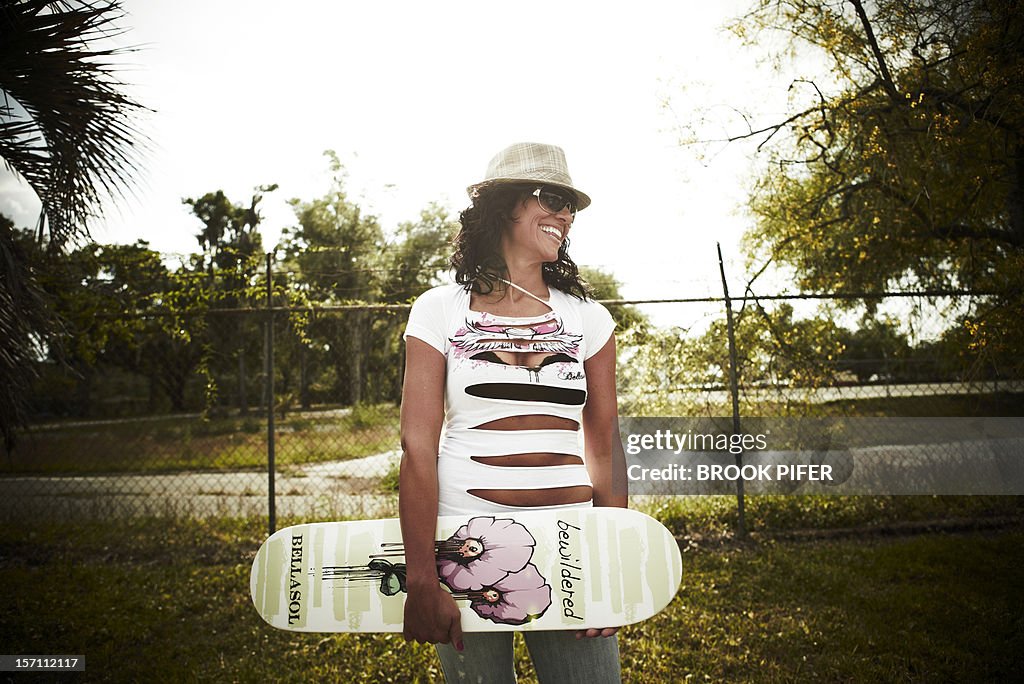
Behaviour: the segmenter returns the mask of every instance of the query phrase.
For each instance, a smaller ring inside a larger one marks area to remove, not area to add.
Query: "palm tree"
[[[37,244],[53,256],[70,241],[88,237],[88,223],[99,215],[103,199],[122,195],[131,185],[144,139],[132,121],[144,108],[122,92],[123,84],[115,77],[114,59],[122,50],[96,46],[121,32],[115,25],[124,14],[117,0],[46,1],[42,0],[0,0],[0,155],[8,170],[27,182],[41,200],[42,208],[35,232]],[[13,428],[25,424],[25,401],[40,348],[58,327],[33,281],[26,251],[16,244],[10,222],[0,221],[0,434],[8,451],[13,447]]]

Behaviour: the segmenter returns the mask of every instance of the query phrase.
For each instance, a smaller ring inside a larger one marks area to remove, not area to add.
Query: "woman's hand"
[[[576,639],[602,637],[609,637],[615,635],[619,628],[607,628],[601,629],[591,628],[586,630],[579,630],[575,632]]]
[[[404,619],[403,636],[406,641],[415,641],[419,643],[451,643],[459,651],[463,650],[460,610],[451,595],[438,584],[417,589],[410,586],[404,609]]]

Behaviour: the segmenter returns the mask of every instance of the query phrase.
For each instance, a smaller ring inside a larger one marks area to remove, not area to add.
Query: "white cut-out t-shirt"
[[[470,310],[470,294],[460,284],[434,287],[419,297],[412,307],[405,333],[425,342],[446,356],[445,423],[438,455],[439,515],[513,511],[521,508],[500,504],[469,493],[470,489],[540,489],[591,484],[583,460],[582,431],[552,429],[530,430],[481,429],[476,426],[512,416],[545,415],[568,419],[580,424],[588,390],[583,362],[604,347],[614,331],[614,321],[604,306],[591,300],[583,301],[550,287],[549,313],[530,317],[506,317]],[[538,466],[492,465],[486,457],[533,453],[569,454],[580,459],[579,464]],[[542,358],[535,367],[509,364],[498,352],[534,352],[529,358]],[[574,505],[591,506],[592,501]]]

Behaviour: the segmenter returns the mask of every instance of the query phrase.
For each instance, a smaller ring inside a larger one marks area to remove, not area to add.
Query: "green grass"
[[[995,535],[939,535],[880,542],[849,541],[814,544],[782,543],[687,555],[683,590],[667,611],[629,631],[625,665],[632,672],[643,672],[646,681],[746,681],[769,682],[831,681],[999,681],[1017,670],[1016,655],[1024,642],[1024,601],[1015,586],[1024,578],[1024,553],[1017,546],[1024,538],[1020,531]]]
[[[948,522],[965,519],[980,521],[1002,518],[1024,517],[1024,496],[871,496],[793,495],[758,495],[745,497],[745,514],[747,530],[756,537],[803,530],[845,530],[851,528],[871,529],[894,525],[935,521]],[[680,539],[720,539],[733,537],[738,524],[737,502],[735,496],[702,496],[682,497],[652,496],[635,498],[631,505],[662,521]]]
[[[658,682],[703,681],[772,682],[833,681],[994,681],[1014,678],[1024,640],[1024,533],[1018,528],[999,532],[817,542],[765,542],[686,548],[683,587],[671,605],[655,618],[620,631],[624,681]],[[437,661],[430,647],[405,644],[398,635],[293,634],[272,629],[257,616],[248,599],[249,563],[264,534],[259,521],[220,520],[209,522],[142,520],[121,523],[4,525],[0,532],[0,586],[5,587],[4,611],[0,611],[0,633],[7,653],[81,653],[87,657],[87,681],[306,681],[391,682],[440,681]],[[517,666],[523,682],[535,681],[521,645],[517,648]]]
[[[18,447],[8,458],[0,459],[0,474],[76,474],[129,472],[218,471],[265,467],[267,461],[266,422],[252,418],[224,418],[205,420],[193,418],[175,418],[157,422],[124,422],[39,429],[21,437]],[[318,417],[314,414],[293,414],[285,419],[275,421],[275,461],[280,466],[352,459],[396,449],[399,444],[398,407],[388,404],[352,408],[347,415]]]

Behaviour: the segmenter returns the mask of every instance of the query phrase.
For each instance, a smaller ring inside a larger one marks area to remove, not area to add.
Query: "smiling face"
[[[559,250],[567,235],[574,219],[567,206],[554,214],[543,209],[535,196],[524,193],[515,211],[514,219],[507,227],[502,238],[502,245],[506,261],[522,259],[544,263],[557,261]]]

